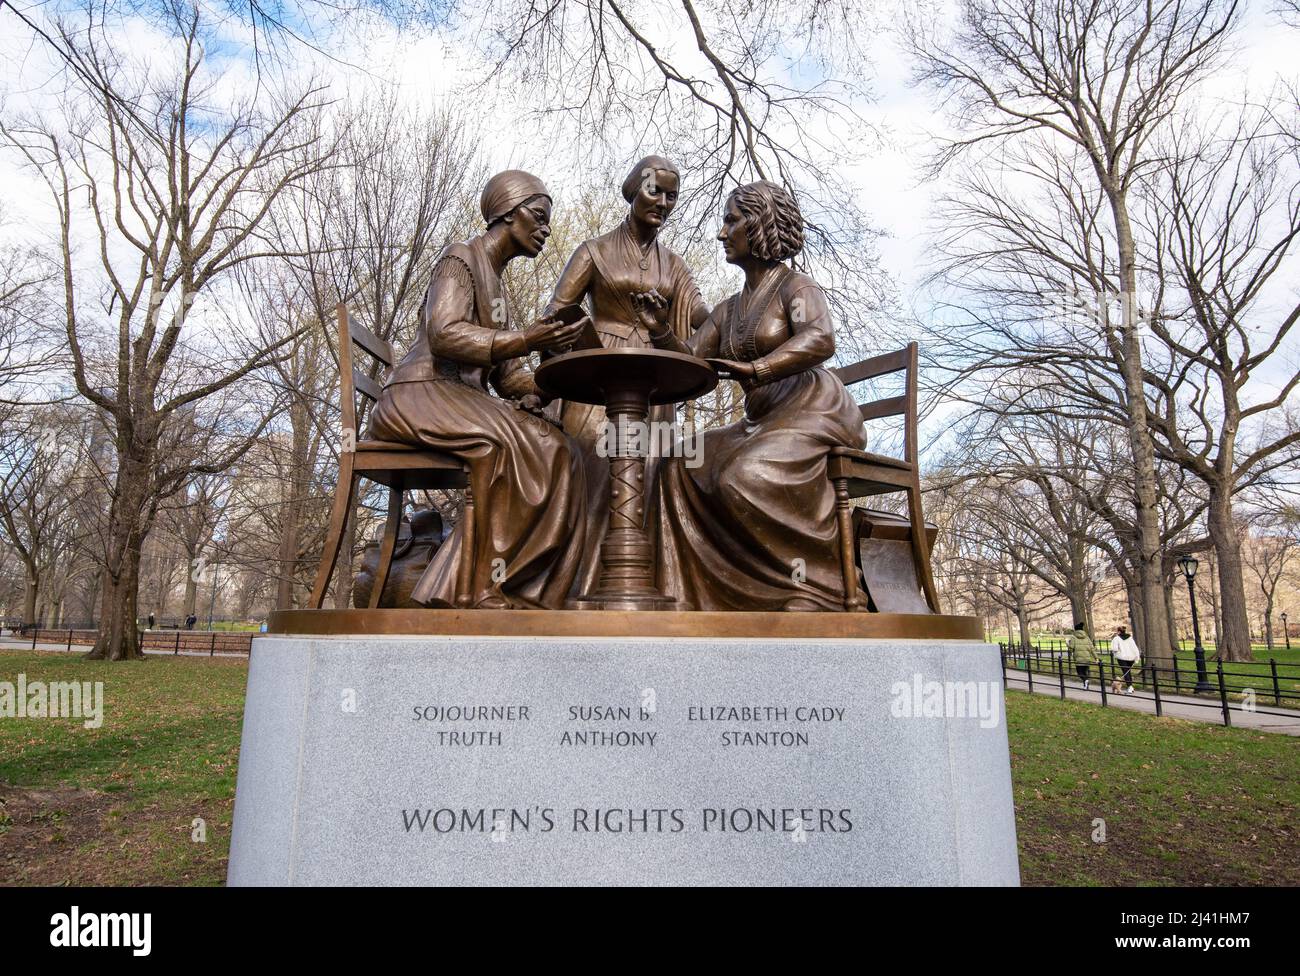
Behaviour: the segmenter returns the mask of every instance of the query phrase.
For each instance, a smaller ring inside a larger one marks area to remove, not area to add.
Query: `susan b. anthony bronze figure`
[[[660,241],[660,232],[676,206],[682,180],[677,165],[662,156],[650,155],[634,163],[619,187],[628,205],[627,216],[615,228],[576,247],[554,288],[546,313],[556,313],[581,303],[590,309],[595,332],[604,348],[651,348],[650,332],[638,309],[641,294],[652,290],[669,302],[664,326],[685,341],[707,317],[709,310],[684,260]],[[602,405],[566,400],[561,414],[565,431],[577,441],[583,453],[587,479],[587,556],[574,586],[574,597],[594,588],[599,568],[599,553],[608,522],[609,464],[600,451],[610,443],[606,409]],[[663,430],[674,421],[674,409],[670,403],[652,407],[647,422]],[[653,439],[646,467],[646,485],[653,484],[658,458]]]

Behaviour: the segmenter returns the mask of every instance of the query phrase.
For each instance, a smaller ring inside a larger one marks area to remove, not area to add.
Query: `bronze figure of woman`
[[[865,447],[860,411],[841,381],[822,366],[835,352],[833,325],[824,293],[812,278],[784,264],[803,248],[803,219],[795,199],[781,186],[765,181],[738,187],[728,198],[719,237],[727,260],[745,272],[744,288],[719,305],[688,342],[674,333],[668,298],[652,291],[642,295],[643,319],[656,346],[715,360],[719,374],[739,381],[746,397],[743,419],[703,435],[699,467],[689,468],[681,457],[665,460],[658,483],[657,542],[661,591],[698,610],[843,610],[834,491],[827,475],[827,452],[834,447]]]
[[[565,351],[587,323],[542,317],[524,331],[511,328],[500,280],[504,267],[516,257],[537,257],[550,233],[551,195],[540,179],[520,170],[499,173],[486,183],[480,203],[487,230],[467,242],[450,244],[437,259],[415,343],[393,372],[370,416],[369,437],[431,447],[466,460],[474,499],[474,551],[471,606],[490,609],[563,607],[584,551],[585,475],[580,455],[569,438],[535,413],[542,400],[523,361],[532,351]],[[452,606],[464,534],[461,523],[437,552],[412,593],[413,600],[431,606]]]
[[[683,259],[659,241],[659,231],[677,204],[681,175],[676,165],[662,156],[650,155],[636,162],[621,185],[622,195],[629,205],[627,217],[614,229],[576,247],[556,284],[547,314],[584,302],[604,347],[650,347],[650,333],[637,308],[640,295],[653,291],[666,301],[665,326],[684,342],[706,319],[709,311]],[[566,401],[561,414],[564,428],[582,447],[587,475],[587,557],[575,586],[575,595],[592,590],[599,567],[599,551],[608,524],[609,462],[597,452],[604,433],[606,414],[601,406]],[[650,423],[671,424],[674,414],[671,404],[651,408]],[[646,485],[653,484],[656,458],[652,452],[646,471]]]

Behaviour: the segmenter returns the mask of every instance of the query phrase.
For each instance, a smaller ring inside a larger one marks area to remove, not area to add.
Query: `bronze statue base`
[[[270,614],[268,633],[282,635],[444,635],[471,636],[759,638],[893,638],[941,640],[984,640],[984,629],[980,617],[927,614],[820,612],[711,612],[582,610],[351,609],[347,610],[276,610]]]

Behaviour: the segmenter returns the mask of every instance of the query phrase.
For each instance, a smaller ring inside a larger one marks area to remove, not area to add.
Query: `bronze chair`
[[[892,416],[904,417],[904,456],[900,459],[847,448],[833,448],[830,453],[828,473],[835,488],[841,563],[845,592],[845,610],[860,610],[867,605],[859,586],[854,557],[854,531],[851,500],[872,495],[901,492],[906,494],[911,545],[918,583],[931,610],[938,614],[939,607],[930,560],[930,544],[923,513],[919,473],[917,435],[917,394],[918,344],[913,342],[904,348],[833,370],[846,387],[870,379],[902,371],[906,372],[904,390],[901,395],[862,404],[860,410],[863,421]]]
[[[473,566],[473,501],[466,464],[452,455],[402,443],[357,439],[357,393],[375,402],[383,389],[380,383],[354,365],[353,346],[365,351],[387,371],[394,363],[393,347],[364,327],[350,322],[346,305],[338,305],[342,441],[340,466],[330,523],[310,602],[311,609],[320,609],[336,565],[348,517],[356,497],[361,478],[389,487],[387,517],[368,608],[377,608],[389,574],[404,505],[404,493],[409,490],[465,488],[463,548],[457,574],[456,606],[469,606]]]

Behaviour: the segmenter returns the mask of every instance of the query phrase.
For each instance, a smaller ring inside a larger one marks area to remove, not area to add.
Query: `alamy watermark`
[[[685,434],[675,421],[639,421],[620,416],[617,421],[607,420],[596,445],[596,452],[601,458],[620,457],[682,457],[687,468],[699,468],[703,462],[703,435],[695,430]]]
[[[80,718],[84,727],[90,729],[102,726],[104,701],[103,682],[28,682],[25,673],[19,673],[16,682],[0,681],[0,718]]]
[[[1085,289],[1041,293],[1047,304],[1046,316],[1048,320],[1068,329],[1081,328],[1096,331],[1130,322],[1141,339],[1148,339],[1154,315],[1155,296],[1147,292],[1124,293],[1110,290],[1096,291]]]
[[[992,728],[1000,724],[1003,710],[1003,687],[1000,680],[984,681],[927,681],[921,673],[915,673],[910,681],[897,681],[892,684],[890,714],[897,718],[978,718],[982,728]]]
[[[50,919],[51,931],[49,939],[51,947],[79,948],[84,947],[113,947],[130,948],[134,957],[148,956],[151,951],[151,913],[105,913],[83,912],[74,904],[69,912],[53,914]]]

